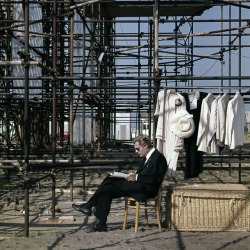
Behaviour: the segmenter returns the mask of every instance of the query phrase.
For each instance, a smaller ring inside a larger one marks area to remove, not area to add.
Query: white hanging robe
[[[225,143],[226,124],[226,116],[228,103],[230,99],[227,93],[224,93],[218,101],[217,110],[217,115],[216,119],[217,123],[216,130],[216,135],[217,145],[221,147],[224,147]]]
[[[214,98],[213,94],[209,93],[203,100],[202,102],[200,118],[198,130],[197,141],[196,145],[198,146],[198,150],[209,154],[210,150],[208,147],[208,132],[210,116],[212,101],[213,103]]]
[[[242,97],[238,91],[233,98],[228,103],[226,121],[226,129],[225,140],[225,144],[229,146],[230,149],[234,149],[238,146],[239,146],[243,145],[244,141],[244,130],[246,123],[246,117],[245,110],[244,101]]]
[[[186,104],[185,99],[182,95],[178,93],[173,90],[163,90],[158,93],[157,103],[155,113],[154,115],[158,116],[157,126],[156,130],[157,146],[156,146],[159,151],[163,153],[166,158],[168,165],[168,169],[167,176],[174,176],[176,171],[179,152],[183,148],[184,144],[184,140],[178,137],[173,133],[171,131],[170,126],[170,122],[171,118],[177,111],[182,110],[186,110]]]

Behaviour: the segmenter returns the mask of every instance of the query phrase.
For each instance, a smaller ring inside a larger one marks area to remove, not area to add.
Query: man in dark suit
[[[92,231],[97,232],[103,232],[108,231],[106,223],[108,215],[110,211],[111,205],[113,199],[128,196],[132,197],[140,201],[144,201],[148,198],[154,197],[157,193],[165,175],[167,168],[167,163],[165,157],[156,149],[152,146],[151,141],[147,135],[141,135],[136,137],[133,142],[135,151],[139,156],[144,158],[142,164],[135,173],[129,173],[127,178],[115,178],[108,176],[104,179],[88,202],[80,205],[72,204],[72,207],[76,210],[88,216],[92,215],[92,208],[95,207],[96,209],[94,214],[98,220]]]

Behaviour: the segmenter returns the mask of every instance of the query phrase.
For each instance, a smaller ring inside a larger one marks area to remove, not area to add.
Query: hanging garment
[[[209,93],[203,100],[202,102],[200,118],[198,130],[197,141],[196,143],[199,151],[202,151],[206,153],[210,153],[210,149],[208,146],[208,137],[209,129],[208,131],[209,125],[210,116],[211,110],[211,106],[214,99],[214,98],[213,94]]]
[[[166,99],[165,90],[163,90],[158,92],[156,107],[156,109],[154,115],[158,117],[156,131],[156,138],[162,140],[163,138],[164,120],[164,107]]]
[[[154,115],[158,117],[157,121],[156,132],[156,141],[157,139],[156,147],[160,153],[164,154],[164,140],[165,142],[164,134],[164,130],[166,118],[165,117],[166,114],[165,109],[166,95],[167,91],[165,90],[163,90],[158,92],[157,102],[156,105],[156,109]]]
[[[158,117],[156,132],[157,145],[156,146],[159,151],[163,153],[167,160],[168,165],[168,169],[167,176],[174,176],[176,171],[179,152],[183,148],[184,144],[184,139],[178,137],[173,133],[171,131],[170,125],[171,118],[175,113],[181,110],[186,110],[186,103],[184,97],[178,93],[173,90],[163,90],[158,93],[157,103],[156,108],[154,115]]]
[[[217,110],[217,115],[216,119],[217,123],[216,128],[216,137],[217,145],[221,147],[224,147],[225,143],[226,122],[226,118],[227,108],[229,100],[229,97],[227,93],[224,93],[218,101]]]
[[[203,171],[203,152],[199,151],[198,152],[198,148],[196,144],[198,131],[198,127],[200,118],[202,101],[207,95],[207,93],[201,92],[195,92],[191,93],[182,93],[186,101],[186,109],[193,117],[195,128],[193,135],[188,138],[184,138],[184,145],[186,157],[185,158],[185,169],[184,167],[185,174],[184,179],[191,178],[197,177],[200,173],[204,172]]]
[[[230,149],[234,149],[238,146],[239,146],[243,145],[244,141],[244,130],[246,123],[246,117],[245,110],[244,101],[242,97],[238,91],[233,98],[228,103],[226,119],[226,126],[225,143]]]
[[[207,139],[207,143],[208,143],[207,147],[209,151],[208,153],[211,154],[218,154],[220,153],[220,149],[218,145],[217,146],[216,137],[217,117],[217,114],[218,102],[221,97],[219,94],[213,101],[211,105],[211,110],[210,114],[208,132]]]

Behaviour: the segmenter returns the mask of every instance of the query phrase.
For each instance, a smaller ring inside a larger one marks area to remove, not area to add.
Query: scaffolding
[[[141,116],[148,122],[149,135],[153,134],[153,115],[157,92],[163,87],[174,88],[178,91],[190,91],[194,88],[209,90],[214,87],[217,91],[225,89],[234,93],[236,89],[248,88],[249,75],[244,63],[247,59],[249,18],[247,20],[248,2],[226,1],[112,1],[1,1],[1,55],[1,137],[3,154],[8,157],[12,149],[23,151],[27,142],[29,150],[40,150],[51,147],[51,153],[55,154],[58,148],[65,148],[65,133],[69,134],[65,150],[73,153],[74,135],[80,132],[74,129],[74,119],[82,119],[81,124],[82,141],[80,143],[83,148],[90,144],[92,148],[97,143],[100,147],[108,143],[116,141],[116,113],[127,113],[131,116],[129,123],[135,126],[136,135],[142,132]],[[90,118],[90,138],[85,139],[84,126],[86,117]],[[203,18],[207,11],[214,14],[208,19]]]
[[[0,4],[0,118],[0,146],[2,162],[20,159],[24,161],[20,169],[26,177],[29,173],[30,159],[52,159],[52,164],[56,164],[59,158],[65,157],[71,165],[76,163],[76,159],[86,158],[91,152],[117,143],[122,137],[118,136],[117,128],[122,131],[125,127],[119,125],[129,126],[129,131],[124,138],[130,141],[134,135],[142,134],[147,124],[147,133],[154,139],[155,122],[154,111],[158,92],[164,88],[171,88],[181,92],[199,90],[217,93],[225,91],[233,95],[237,91],[241,91],[247,108],[249,101],[249,52],[249,1],[217,1],[199,0],[195,1],[181,0],[168,1],[150,0],[146,1],[72,0],[2,0]]]

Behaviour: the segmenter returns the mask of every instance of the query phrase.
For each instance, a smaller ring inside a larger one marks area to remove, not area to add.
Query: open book
[[[121,172],[114,171],[114,172],[110,174],[110,177],[123,178],[127,178],[128,176],[129,175]]]

